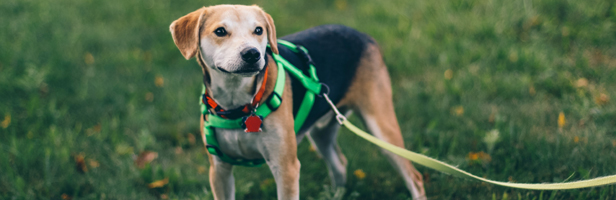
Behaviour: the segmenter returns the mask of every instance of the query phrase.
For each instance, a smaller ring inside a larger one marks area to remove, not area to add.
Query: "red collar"
[[[216,101],[215,101],[208,95],[207,90],[203,96],[202,100],[205,105],[209,108],[213,108],[215,114],[223,118],[230,119],[235,119],[240,118],[245,116],[258,107],[263,97],[265,91],[265,87],[267,82],[268,72],[268,68],[267,65],[264,71],[263,81],[260,88],[254,96],[251,103],[239,107],[234,109],[229,110],[225,110],[220,107]]]

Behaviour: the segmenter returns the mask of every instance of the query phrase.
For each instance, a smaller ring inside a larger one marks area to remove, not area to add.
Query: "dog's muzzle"
[[[256,48],[252,47],[251,48],[247,48],[241,51],[240,53],[242,60],[249,64],[253,64],[259,61],[261,56],[259,52]]]

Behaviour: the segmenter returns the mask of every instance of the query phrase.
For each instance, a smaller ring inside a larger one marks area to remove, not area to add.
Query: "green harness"
[[[269,114],[277,109],[282,104],[282,95],[284,91],[286,72],[298,79],[307,90],[296,116],[295,117],[294,130],[296,135],[306,119],[314,103],[316,94],[320,94],[321,90],[321,84],[318,79],[316,73],[316,69],[309,56],[308,51],[302,46],[298,46],[285,40],[278,40],[278,43],[290,49],[291,51],[304,57],[309,66],[308,72],[309,76],[305,75],[304,73],[278,54],[272,54],[273,58],[276,63],[278,70],[275,86],[273,92],[265,103],[266,106],[257,106],[255,114],[261,116],[265,119]],[[223,153],[220,149],[216,136],[215,128],[228,129],[242,129],[243,119],[226,119],[210,113],[207,107],[203,102],[203,95],[201,95],[200,103],[201,113],[206,116],[207,121],[204,121],[204,131],[207,142],[206,148],[210,154],[218,156],[223,161],[235,165],[254,167],[262,165],[266,161],[263,159],[253,159],[233,158]],[[203,86],[202,94],[205,94],[205,86]]]

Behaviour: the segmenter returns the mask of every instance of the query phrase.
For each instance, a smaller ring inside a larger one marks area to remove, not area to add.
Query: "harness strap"
[[[209,153],[217,156],[223,161],[233,165],[252,166],[258,166],[266,162],[264,159],[253,159],[233,158],[225,154],[220,150],[220,146],[216,138],[216,133],[214,128],[229,129],[241,129],[243,118],[235,119],[226,119],[216,115],[211,114],[207,112],[207,108],[202,102],[201,106],[202,112],[206,118],[204,121],[204,133],[207,141],[206,148]],[[279,63],[277,66],[278,70],[276,82],[274,90],[268,100],[266,101],[265,106],[259,106],[256,111],[256,115],[266,116],[277,109],[281,105],[282,101],[281,94],[283,93],[286,76],[283,68]]]
[[[286,71],[299,80],[307,90],[295,119],[294,128],[296,134],[305,121],[314,103],[315,95],[320,93],[321,89],[321,85],[316,75],[316,69],[308,53],[307,49],[301,46],[297,46],[289,42],[282,40],[278,40],[279,44],[285,46],[292,51],[302,55],[309,66],[308,72],[309,76],[306,75],[281,56],[277,54],[272,54],[277,66],[278,71],[274,90],[267,101],[263,105],[257,106],[255,114],[264,118],[277,109],[282,103],[282,96],[286,82]],[[233,158],[225,154],[220,150],[220,146],[216,138],[216,133],[214,128],[229,129],[238,129],[243,128],[243,118],[234,119],[230,119],[209,113],[208,108],[203,98],[206,95],[202,95],[201,98],[201,111],[204,116],[204,132],[206,139],[206,148],[210,154],[218,156],[223,161],[235,165],[249,166],[250,167],[259,166],[266,161],[263,159],[253,159]],[[202,92],[204,94],[206,91],[204,86]]]
[[[268,70],[270,68],[265,68],[263,75],[263,80],[261,85],[257,92],[254,96],[250,103],[240,107],[234,109],[226,110],[222,109],[215,100],[210,97],[205,89],[205,86],[203,87],[202,102],[208,108],[213,109],[215,113],[219,116],[223,118],[230,119],[235,119],[240,118],[245,115],[250,113],[255,108],[256,108],[261,101],[264,93],[267,82]]]
[[[305,61],[308,63],[309,67],[308,71],[309,73],[309,77],[305,75],[302,71],[295,67],[280,55],[274,54],[273,55],[276,61],[283,64],[285,68],[290,74],[298,79],[307,90],[305,95],[300,106],[297,114],[295,117],[294,129],[297,134],[307,118],[314,103],[316,94],[320,94],[321,89],[321,85],[316,74],[316,69],[312,60],[308,53],[308,50],[302,46],[296,45],[287,41],[282,40],[278,40],[278,43],[286,47],[295,53],[302,55]]]

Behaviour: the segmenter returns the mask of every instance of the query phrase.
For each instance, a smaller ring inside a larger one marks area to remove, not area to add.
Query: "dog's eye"
[[[214,32],[218,37],[222,37],[227,35],[227,31],[224,28],[220,27],[221,28],[217,28]]]
[[[263,31],[262,27],[256,27],[256,30],[255,28],[254,33],[258,35],[262,35]]]

